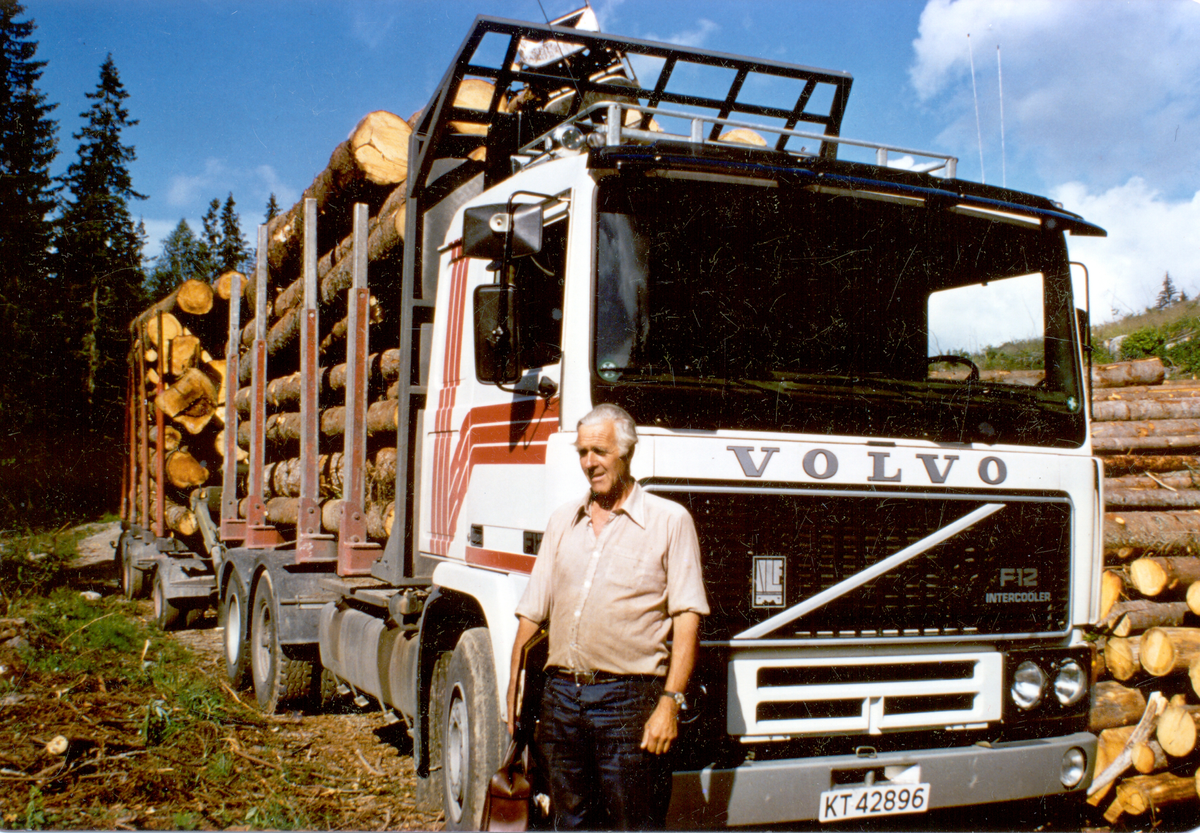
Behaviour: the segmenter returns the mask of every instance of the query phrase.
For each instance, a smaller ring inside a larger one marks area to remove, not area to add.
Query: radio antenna
[[[986,184],[986,179],[984,171],[984,162],[978,98],[973,57],[973,48],[970,39],[970,35],[968,32],[967,36],[970,60],[971,76],[977,128],[977,138],[979,147],[980,165],[981,169],[980,182]]]
[[[997,63],[1000,105],[999,111],[1000,115],[1001,148],[1002,154],[1002,186],[1007,188],[1006,177],[1005,127],[1004,123],[1003,92],[1001,56],[1001,48],[999,44],[997,46]]]

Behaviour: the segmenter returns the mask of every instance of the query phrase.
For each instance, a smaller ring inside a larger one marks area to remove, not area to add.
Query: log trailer
[[[309,199],[296,271],[270,275],[266,226],[245,304],[229,304],[221,481],[192,492],[195,538],[172,535],[151,507],[163,444],[146,393],[131,381],[125,529],[118,552],[130,590],[151,576],[164,624],[213,602],[223,622],[227,672],[267,709],[336,684],[408,725],[421,787],[444,806],[448,828],[471,828],[506,741],[504,697],[518,601],[552,510],[584,489],[573,445],[575,422],[600,401],[623,405],[640,425],[632,472],[646,489],[687,505],[699,530],[710,607],[675,762],[672,823],[689,827],[839,820],[1081,792],[1091,779],[1096,741],[1086,730],[1093,654],[1082,633],[1097,617],[1101,557],[1101,468],[1090,452],[1085,314],[1075,308],[1065,235],[1105,232],[1044,198],[955,178],[956,158],[840,136],[850,74],[602,34],[563,20],[544,26],[479,17],[412,129],[401,208],[402,258],[370,255],[379,203],[336,212]],[[347,281],[333,294],[317,263],[342,235]],[[1002,343],[1026,370],[981,369],[969,353]],[[462,92],[483,80],[488,95],[469,105]],[[288,323],[295,338],[273,338]]]

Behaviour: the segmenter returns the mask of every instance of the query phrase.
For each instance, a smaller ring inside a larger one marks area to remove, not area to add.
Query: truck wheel
[[[479,830],[486,788],[502,757],[505,733],[501,731],[498,696],[490,637],[487,628],[473,628],[462,634],[446,669],[443,705],[440,710],[443,798],[447,830]]]
[[[155,570],[152,588],[153,607],[156,624],[164,631],[170,631],[179,629],[184,625],[186,617],[186,611],[167,596],[166,580],[162,570]]]
[[[130,550],[130,542],[131,536],[123,535],[118,547],[118,552],[121,586],[124,596],[131,600],[144,596],[144,573],[133,566],[133,559]]]
[[[231,685],[236,689],[243,689],[249,682],[249,643],[248,638],[249,608],[247,595],[244,584],[239,575],[235,572],[230,575],[219,609],[220,624],[223,628],[223,641],[226,673]]]
[[[264,573],[257,584],[254,596],[250,633],[250,667],[256,698],[261,709],[268,714],[274,713],[280,704],[306,699],[312,694],[314,674],[314,662],[291,658],[279,641],[277,625],[279,614],[269,573]]]

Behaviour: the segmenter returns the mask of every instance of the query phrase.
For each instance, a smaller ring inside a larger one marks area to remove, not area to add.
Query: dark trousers
[[[561,676],[552,676],[546,681],[536,739],[548,778],[554,826],[556,830],[579,829],[608,829],[631,830],[661,829],[664,825],[671,791],[671,768],[667,755],[654,755],[640,748],[644,726],[662,693],[662,680],[651,678],[624,677],[582,685]]]

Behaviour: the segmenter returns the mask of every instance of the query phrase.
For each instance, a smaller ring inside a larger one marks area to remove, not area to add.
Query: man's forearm
[[[672,644],[667,676],[664,689],[669,692],[685,692],[689,680],[694,668],[698,651],[698,636],[700,617],[696,612],[687,611],[673,617]]]

